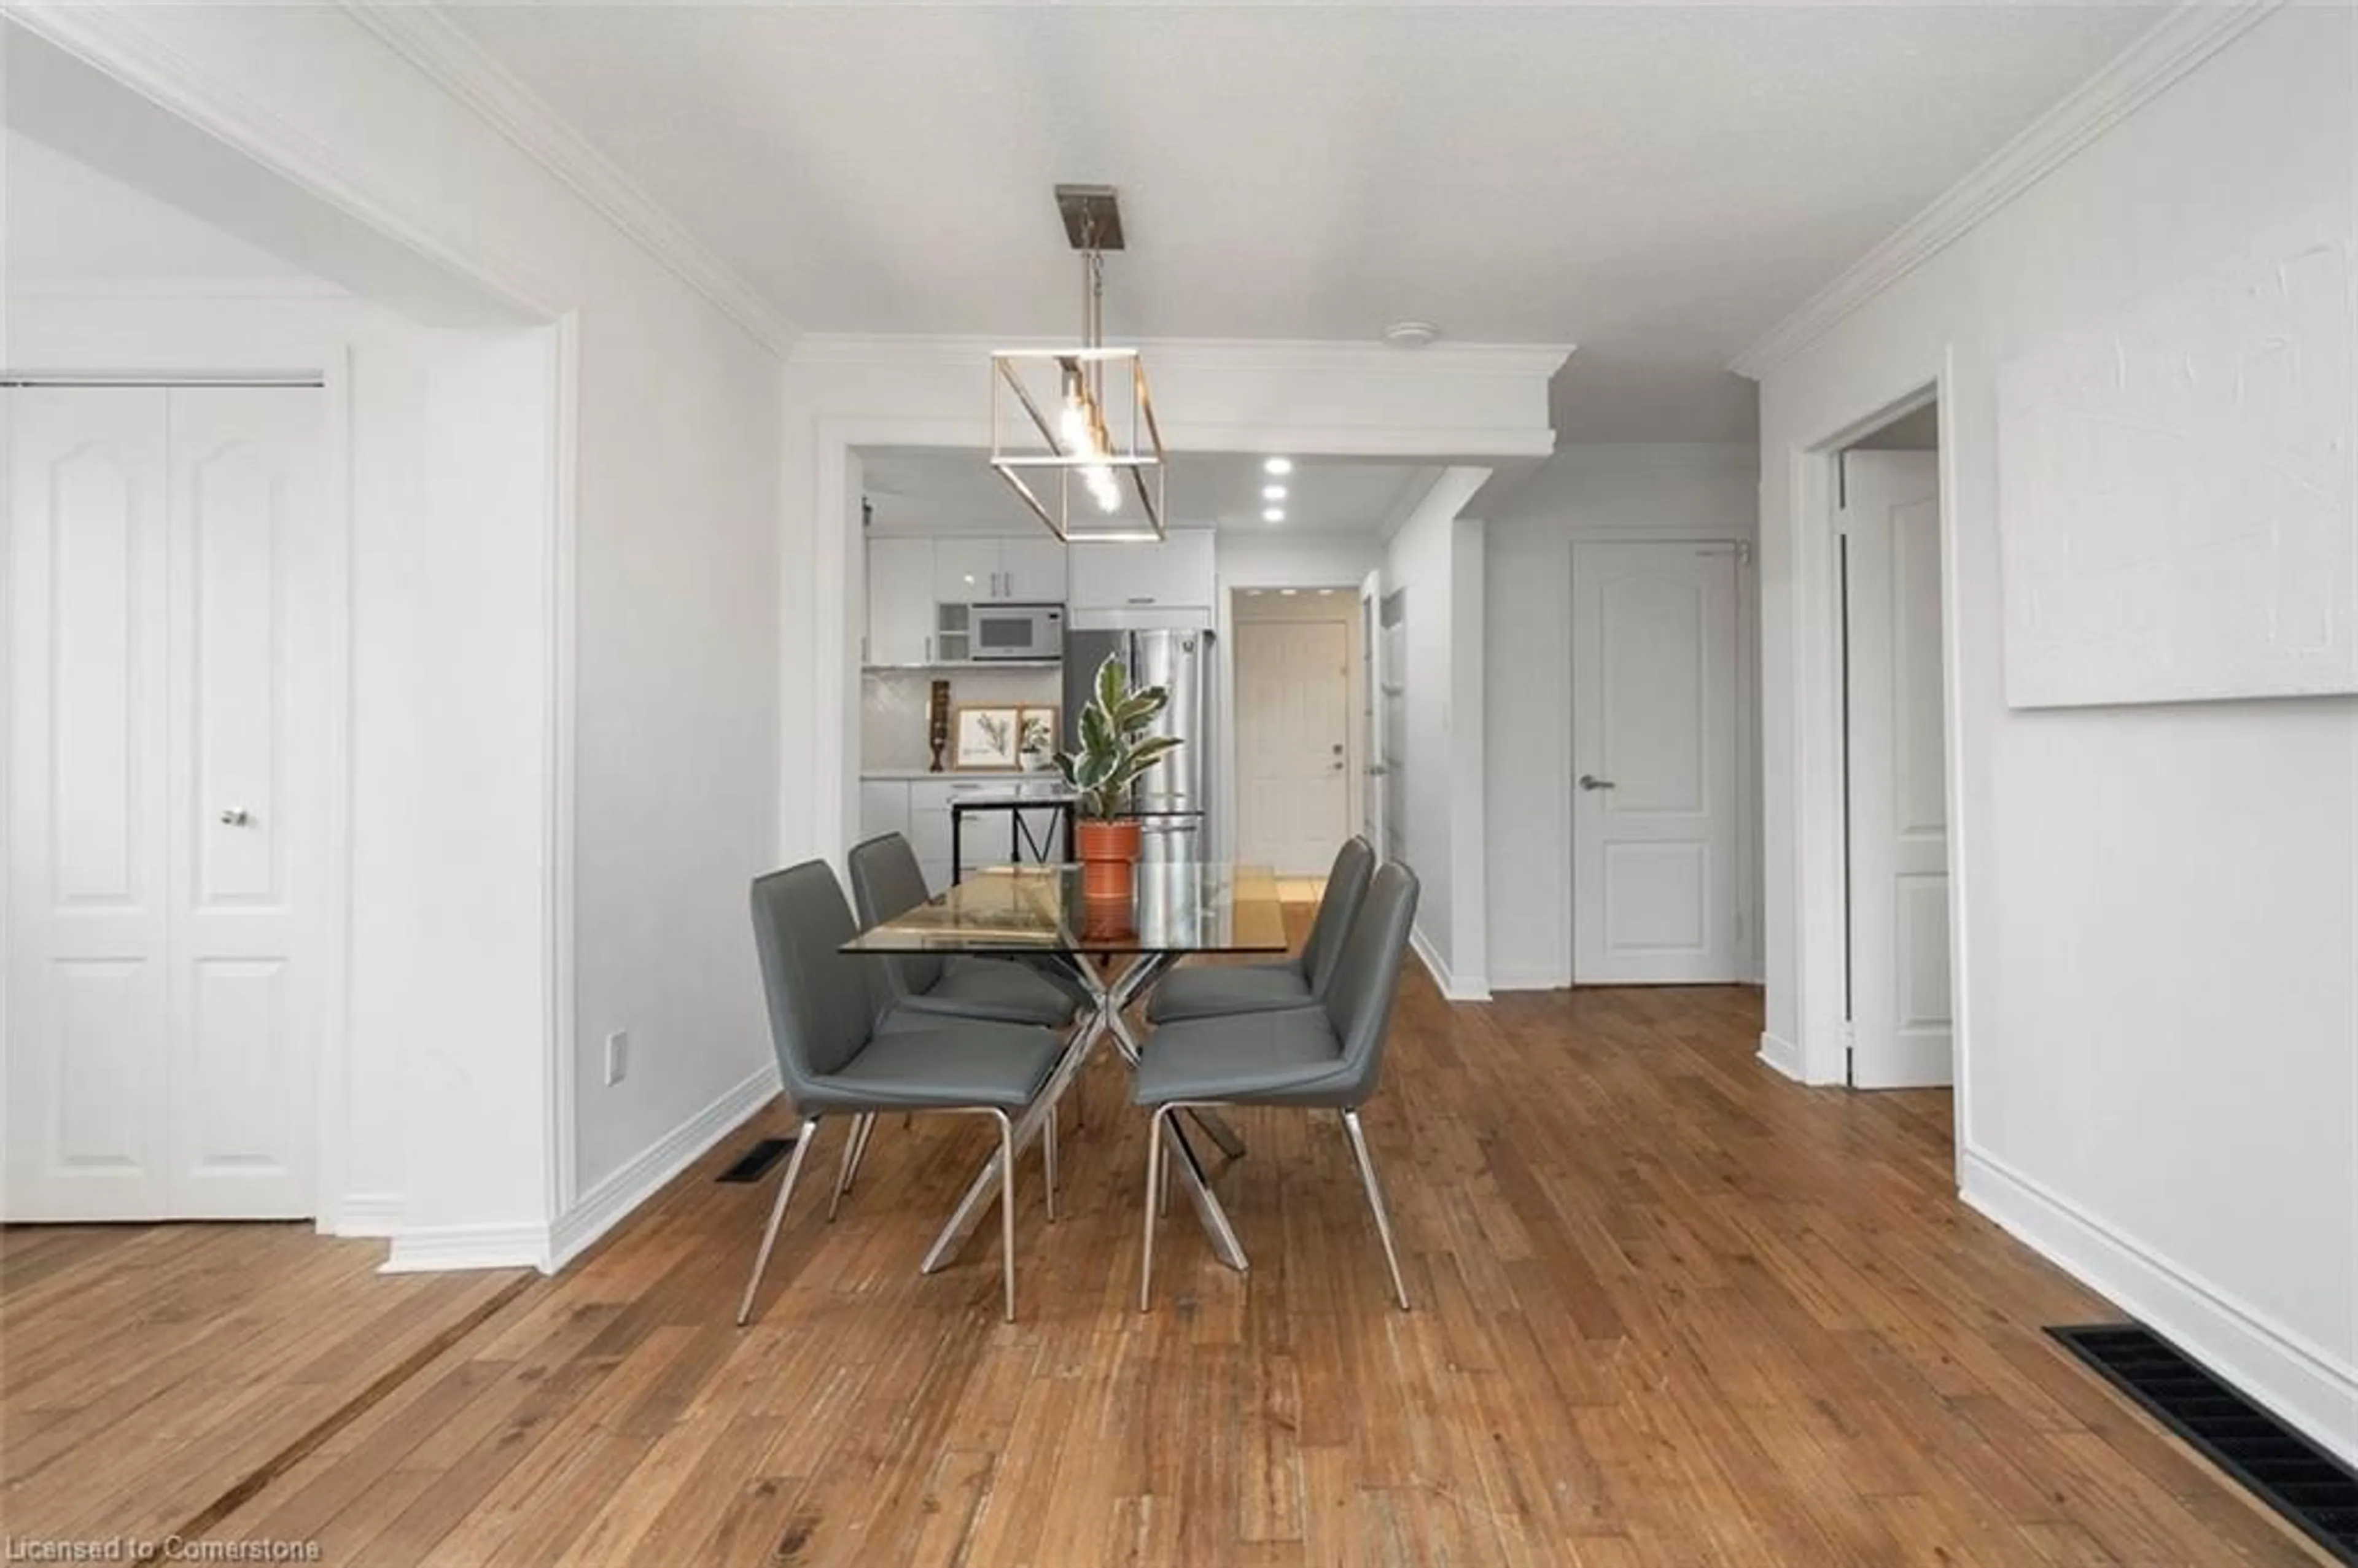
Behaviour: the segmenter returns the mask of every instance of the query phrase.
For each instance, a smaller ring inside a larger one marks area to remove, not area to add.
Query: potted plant
[[[1109,656],[1097,670],[1092,696],[1078,716],[1076,752],[1057,753],[1055,763],[1066,784],[1076,792],[1076,855],[1083,865],[1083,894],[1091,899],[1128,899],[1132,882],[1131,870],[1141,852],[1141,824],[1128,814],[1131,784],[1182,741],[1147,732],[1168,703],[1168,691],[1156,686],[1132,692],[1120,657]]]

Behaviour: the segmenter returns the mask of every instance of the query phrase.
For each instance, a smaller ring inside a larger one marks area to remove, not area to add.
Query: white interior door
[[[1241,620],[1235,624],[1240,860],[1271,866],[1284,875],[1322,875],[1350,830],[1348,624],[1336,620]]]
[[[1848,687],[1847,761],[1850,877],[1851,1081],[1861,1087],[1948,1085],[1952,1079],[1941,599],[1941,535],[1937,458],[1930,452],[1846,453],[1842,517]]]
[[[311,1087],[318,1016],[298,907],[327,835],[321,726],[326,606],[317,553],[317,392],[225,389],[25,389],[8,393],[10,525],[9,1011],[7,1015],[7,1218],[294,1217],[311,1214]]]
[[[1579,983],[1725,982],[1742,978],[1736,811],[1739,772],[1736,646],[1737,558],[1734,545],[1581,544],[1575,547],[1573,639],[1574,652],[1574,979]]]

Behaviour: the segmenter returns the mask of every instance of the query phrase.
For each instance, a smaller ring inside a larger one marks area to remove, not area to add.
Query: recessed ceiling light
[[[1385,340],[1397,347],[1420,348],[1430,344],[1441,335],[1439,329],[1431,323],[1418,320],[1404,320],[1391,324],[1384,331]]]
[[[1289,492],[1287,486],[1281,484],[1271,484],[1263,487],[1261,494],[1264,501],[1276,502],[1285,500]]]
[[[1273,475],[1283,475],[1292,472],[1293,465],[1290,459],[1283,457],[1270,457],[1264,463],[1265,471]]]
[[[1285,517],[1285,513],[1282,508],[1273,506],[1265,509],[1262,514],[1263,520],[1268,523],[1274,524],[1282,523]]]
[[[1292,597],[1297,595],[1298,589],[1288,588],[1281,590],[1282,596]]]
[[[1339,590],[1330,588],[1318,589],[1320,597],[1334,597]]]

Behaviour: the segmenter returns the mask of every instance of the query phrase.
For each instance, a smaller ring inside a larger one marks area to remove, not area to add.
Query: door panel
[[[319,710],[298,681],[317,669],[290,656],[314,641],[301,553],[318,535],[305,524],[314,501],[317,395],[293,389],[177,389],[170,396],[171,540],[175,648],[171,757],[179,762],[171,804],[173,899],[171,1056],[174,1213],[184,1217],[293,1217],[312,1212],[308,1159],[314,1015],[299,947],[291,869],[304,835],[318,835],[325,806],[319,791],[297,792],[324,771],[313,748],[319,726],[290,723],[290,714]]]
[[[166,1213],[167,1098],[158,1044],[166,1033],[165,636],[167,477],[165,394],[150,390],[18,389],[8,391],[11,727],[7,1098],[8,1218],[156,1218]]]
[[[1852,1083],[1862,1087],[1939,1086],[1952,1081],[1943,699],[1941,655],[1941,530],[1936,456],[1920,452],[1855,452],[1845,455],[1844,534],[1849,724],[1847,741],[1851,922]]]
[[[1293,875],[1316,875],[1326,869],[1349,832],[1347,626],[1344,622],[1246,621],[1237,622],[1236,683],[1238,738],[1239,859]]]
[[[1739,979],[1736,832],[1737,756],[1736,627],[1736,561],[1733,547],[1682,544],[1582,544],[1574,549],[1574,780],[1564,781],[1574,799],[1574,979],[1582,983],[1711,982]]]

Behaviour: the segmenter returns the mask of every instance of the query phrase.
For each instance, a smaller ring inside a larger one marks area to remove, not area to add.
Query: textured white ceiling
[[[1267,475],[1258,454],[1173,453],[1166,476],[1166,523],[1282,535],[1304,533],[1379,532],[1432,483],[1435,469],[1397,463],[1304,459],[1283,478]],[[991,469],[982,452],[891,449],[864,455],[864,484],[879,528],[898,532],[1023,532],[1043,526]],[[1261,489],[1271,483],[1285,485],[1289,494],[1279,504],[1262,500]],[[1288,515],[1282,524],[1266,524],[1260,514],[1270,504],[1282,505]]]
[[[2158,14],[2156,6],[1934,4],[1770,5],[568,5],[451,6],[466,29],[806,330],[1033,335],[1074,330],[1076,273],[1048,194],[1059,179],[1119,185],[1132,250],[1108,265],[1114,335],[1370,339],[1398,318],[1427,319],[1460,340],[1575,341],[1604,371],[1574,376],[1562,412],[1591,438],[1707,438],[1732,433],[1739,401],[1720,367],[1740,349],[2117,52]]]
[[[18,133],[5,133],[5,271],[12,286],[25,284],[245,279],[280,280],[301,276],[296,267],[149,195],[135,189]]]

